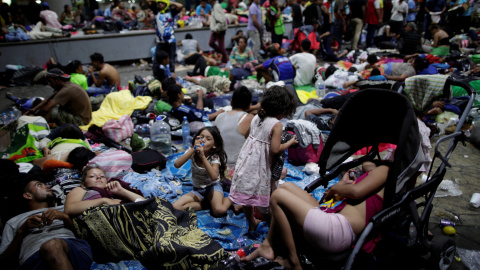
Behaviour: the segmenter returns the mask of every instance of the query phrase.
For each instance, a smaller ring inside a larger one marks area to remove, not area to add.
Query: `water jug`
[[[171,130],[169,125],[163,121],[164,116],[158,116],[153,124],[150,129],[150,140],[151,138],[150,146],[151,148],[160,152],[165,155],[169,155],[172,154]]]

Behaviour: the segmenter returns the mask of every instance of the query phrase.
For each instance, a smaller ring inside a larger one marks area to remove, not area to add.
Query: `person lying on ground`
[[[331,131],[337,115],[338,114],[338,110],[329,108],[316,108],[318,109],[313,109],[305,111],[305,119],[306,119],[316,124],[319,130],[322,130]]]
[[[9,266],[19,265],[18,269],[77,269],[90,269],[93,262],[92,251],[87,241],[75,238],[72,221],[64,211],[64,206],[55,206],[55,196],[50,187],[41,182],[33,176],[26,176],[26,178],[17,180],[15,192],[24,205],[18,203],[17,207],[24,207],[28,211],[11,218],[6,224],[3,233],[0,248],[0,259],[3,267],[10,269]]]
[[[104,58],[102,54],[98,53],[95,53],[90,56],[92,66],[88,70],[85,75],[87,76],[89,87],[86,92],[90,95],[105,94],[111,93],[112,89],[116,90],[120,89],[121,82],[120,77],[118,70],[109,64],[104,62]]]
[[[271,260],[275,259],[280,263],[290,269],[302,269],[298,256],[297,247],[303,247],[307,250],[312,248],[317,252],[324,251],[333,253],[340,252],[349,248],[365,228],[370,218],[381,210],[383,206],[384,187],[389,171],[389,163],[376,161],[363,164],[364,174],[358,178],[349,174],[355,170],[350,170],[345,173],[339,182],[326,191],[323,202],[317,201],[308,193],[294,184],[290,183],[285,183],[272,193],[270,207],[272,214],[271,225],[267,237],[260,247],[242,260],[250,261],[258,257],[264,257]],[[320,203],[327,202],[339,196],[342,204],[334,208],[321,208]]]
[[[105,204],[112,205],[116,205],[122,203],[122,201],[127,202],[135,202],[145,200],[143,196],[126,188],[119,181],[113,180],[108,182],[103,170],[95,166],[88,166],[83,170],[81,178],[82,180],[81,186],[75,188],[67,195],[65,203],[65,213],[72,217],[75,217],[81,214],[89,208]]]
[[[54,90],[54,94],[45,99],[39,104],[23,114],[40,116],[44,117],[46,121],[50,123],[53,122],[58,125],[69,124],[75,124],[79,126],[88,124],[92,118],[92,110],[90,100],[85,90],[78,85],[70,82],[70,76],[58,69],[52,69],[46,73],[45,77],[48,83]]]
[[[45,162],[52,159],[72,163],[72,164],[77,162],[73,160],[76,157],[70,154],[76,149],[81,148],[85,149],[85,154],[89,154],[90,158],[92,158],[96,155],[92,151],[91,147],[83,133],[78,126],[71,124],[65,124],[54,129],[44,138],[39,142],[39,149],[42,149],[44,156],[45,157],[34,160],[32,163],[42,168]]]
[[[218,115],[224,111],[220,109],[214,113],[208,114],[204,110],[203,103],[203,99],[204,95],[203,91],[197,91],[198,99],[195,108],[191,105],[184,105],[184,94],[180,85],[176,84],[170,86],[166,90],[170,105],[172,105],[172,112],[175,118],[182,122],[184,116],[186,116],[189,122],[198,121],[211,121],[215,119]]]
[[[70,37],[71,36],[70,32],[64,35],[60,29],[51,28],[44,25],[41,21],[32,27],[30,31],[23,26],[24,25],[16,24],[14,25],[15,35],[16,36],[15,40],[10,41],[17,41],[28,40],[23,33],[26,33],[30,39],[35,40],[40,40],[54,38]],[[2,29],[3,33],[7,30],[6,34],[10,33],[10,30],[6,29]]]

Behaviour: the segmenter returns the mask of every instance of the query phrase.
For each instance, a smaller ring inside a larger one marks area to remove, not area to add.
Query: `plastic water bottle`
[[[9,118],[6,113],[3,113],[1,117],[1,121],[3,125],[7,125],[9,122]]]
[[[16,121],[15,120],[17,119],[17,115],[12,111],[9,112],[9,116],[10,122]]]
[[[182,129],[183,147],[184,149],[188,149],[190,147],[190,143],[189,139],[190,135],[190,128],[189,123],[186,116],[183,117],[182,125]]]
[[[158,151],[165,155],[170,155],[172,152],[171,130],[169,125],[163,121],[163,118],[159,115],[156,120],[153,124],[150,129],[150,135],[151,141],[150,145],[153,149]]]
[[[315,83],[315,87],[316,93],[318,97],[318,98],[323,99],[325,97],[326,93],[325,83],[324,82],[321,76],[319,76],[319,77]]]
[[[17,119],[21,116],[22,116],[22,112],[15,107],[13,107],[12,110],[16,116],[16,120]]]

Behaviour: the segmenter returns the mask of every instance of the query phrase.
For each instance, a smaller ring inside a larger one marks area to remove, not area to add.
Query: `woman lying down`
[[[67,195],[65,205],[65,212],[73,218],[74,223],[77,234],[91,245],[95,261],[100,263],[115,262],[122,260],[139,260],[146,268],[190,269],[214,264],[227,255],[219,243],[213,240],[197,227],[196,215],[190,208],[185,211],[175,210],[169,202],[159,197],[146,199],[135,190],[129,188],[128,184],[124,184],[114,179],[108,183],[104,172],[100,168],[87,166],[82,173],[82,185],[74,189]]]

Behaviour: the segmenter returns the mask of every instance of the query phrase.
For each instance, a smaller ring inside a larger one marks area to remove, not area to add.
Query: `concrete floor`
[[[455,240],[457,247],[480,251],[480,209],[474,209],[469,206],[469,202],[473,193],[480,192],[480,150],[467,142],[466,146],[459,144],[453,153],[450,159],[453,168],[448,168],[445,178],[457,182],[463,194],[457,197],[451,197],[435,198],[433,211],[430,218],[429,229],[434,233],[435,238],[443,235],[439,226],[441,219],[447,219],[453,213],[461,218],[461,223],[457,222],[456,226],[457,234],[449,237]],[[46,96],[50,95],[54,91],[48,86],[31,86],[27,87],[11,87],[0,90],[0,110],[12,105],[10,101],[4,97],[7,91],[19,97]],[[123,64],[117,67],[122,79],[121,86],[128,86],[128,80],[133,80],[135,75],[139,75],[145,77],[152,74],[151,68],[147,66],[143,66],[128,64]],[[424,262],[398,256],[391,264],[393,269],[424,269]],[[450,269],[457,270],[469,269],[459,261],[455,261]],[[185,76],[186,72],[190,68],[178,66],[176,74],[180,76]],[[437,138],[434,138],[432,144],[433,146]]]

